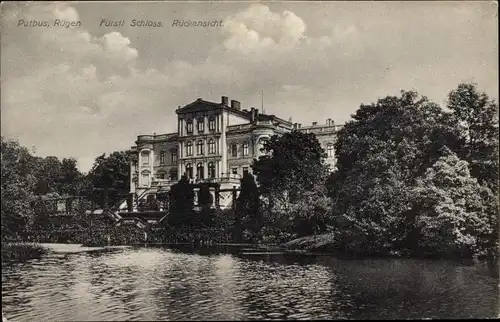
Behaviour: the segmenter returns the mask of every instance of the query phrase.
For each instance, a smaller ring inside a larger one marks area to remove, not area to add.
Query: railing
[[[234,125],[228,126],[228,131],[237,130],[243,130],[252,128],[252,124],[242,124],[238,125]]]
[[[305,133],[334,133],[338,130],[333,126],[317,126],[315,127],[299,128],[298,130]]]
[[[139,135],[138,138],[139,141],[149,141],[154,139],[154,136],[152,135]]]
[[[152,135],[140,135],[136,138],[138,138],[138,141],[161,141],[175,138],[179,135],[176,133],[172,133],[168,134]]]
[[[213,183],[239,183],[241,178],[240,175],[230,174],[227,175],[215,178],[195,179],[197,184],[198,183],[206,182]]]
[[[193,184],[204,183],[239,183],[241,176],[237,174],[230,174],[219,177],[213,178],[195,178],[189,179],[189,182]],[[152,183],[152,187],[157,187],[170,186],[175,184],[179,181],[175,180],[159,179],[155,179]]]

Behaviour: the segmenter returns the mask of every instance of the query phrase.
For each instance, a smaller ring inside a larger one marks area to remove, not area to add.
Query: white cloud
[[[227,34],[227,38],[225,42],[226,47],[231,50],[237,49],[246,52],[252,52],[261,48],[267,48],[275,46],[290,49],[299,43],[304,37],[306,26],[303,20],[294,13],[286,10],[281,14],[271,12],[268,6],[260,5],[253,5],[229,18],[225,22],[224,30]]]

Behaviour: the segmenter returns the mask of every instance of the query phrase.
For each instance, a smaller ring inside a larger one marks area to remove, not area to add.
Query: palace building
[[[177,132],[164,134],[139,135],[132,150],[134,154],[131,164],[130,194],[140,195],[168,191],[170,186],[179,181],[183,173],[195,183],[211,182],[220,184],[223,189],[239,187],[241,178],[245,172],[251,172],[251,162],[262,154],[261,149],[264,142],[274,135],[279,135],[296,129],[307,133],[311,132],[315,134],[327,154],[326,162],[332,167],[334,166],[334,143],[338,126],[329,118],[325,124],[312,123],[309,127],[271,115],[261,114],[257,108],[241,109],[240,101],[230,100],[223,95],[220,103],[206,101],[200,98],[189,104],[176,110],[178,127]]]

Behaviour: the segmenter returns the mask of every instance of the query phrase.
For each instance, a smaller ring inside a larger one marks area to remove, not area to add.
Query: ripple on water
[[[498,276],[489,275],[475,268],[444,262],[372,260],[368,261],[350,261],[323,258],[308,264],[287,263],[286,256],[260,257],[253,258],[230,255],[197,255],[152,248],[134,248],[91,254],[81,253],[52,256],[2,268],[2,304],[5,315],[13,321],[35,321],[142,320],[218,320],[299,319],[394,319],[447,317],[454,318],[487,317],[496,316]]]

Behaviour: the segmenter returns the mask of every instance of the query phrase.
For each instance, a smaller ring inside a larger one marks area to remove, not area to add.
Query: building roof
[[[233,113],[246,118],[250,119],[250,113],[232,107],[221,103],[217,103],[208,101],[198,98],[197,100],[182,107],[177,109],[176,112],[178,114],[185,114],[194,112],[198,112],[216,109],[225,109]]]

